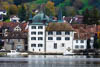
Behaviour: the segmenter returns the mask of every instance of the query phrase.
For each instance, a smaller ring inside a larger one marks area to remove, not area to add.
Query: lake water
[[[69,56],[55,55],[30,55],[27,57],[0,57],[0,67],[100,67],[100,56]]]

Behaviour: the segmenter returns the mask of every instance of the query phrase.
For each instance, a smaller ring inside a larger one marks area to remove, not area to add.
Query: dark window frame
[[[31,26],[31,29],[36,29],[36,26]]]
[[[56,40],[61,40],[61,37],[56,37]]]
[[[53,40],[53,37],[48,37],[48,40]]]

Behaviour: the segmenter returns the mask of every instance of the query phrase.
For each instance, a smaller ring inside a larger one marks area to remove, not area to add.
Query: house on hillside
[[[5,10],[0,10],[0,15],[7,15],[7,11]]]
[[[0,21],[3,21],[3,16],[6,15],[7,15],[7,11],[5,10],[0,10]]]
[[[10,17],[10,21],[13,22],[19,22],[20,18],[17,16],[14,15]]]

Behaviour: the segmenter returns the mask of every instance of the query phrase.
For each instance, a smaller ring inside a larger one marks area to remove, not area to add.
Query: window
[[[20,42],[20,39],[18,39],[18,42]]]
[[[65,37],[65,40],[70,40],[70,37]]]
[[[57,43],[54,43],[54,49],[57,49]]]
[[[31,32],[31,35],[36,35],[36,32]]]
[[[56,40],[61,40],[61,37],[57,37]]]
[[[84,43],[84,40],[81,40],[81,43]]]
[[[41,49],[38,50],[41,51]]]
[[[48,32],[48,35],[53,35],[53,32]]]
[[[20,49],[23,47],[21,45],[17,45],[17,48]]]
[[[31,40],[36,40],[36,37],[31,37]]]
[[[64,45],[66,44],[62,43],[62,47],[64,47]]]
[[[76,40],[76,43],[78,43],[78,40]]]
[[[53,37],[48,37],[48,40],[53,40]]]
[[[84,48],[83,44],[82,46],[81,44],[80,48]]]
[[[43,35],[43,32],[38,32],[38,35]]]
[[[43,38],[42,37],[38,37],[38,40],[43,40]]]
[[[35,29],[36,29],[36,26],[33,26],[30,28]]]
[[[38,44],[38,47],[43,47],[43,44]]]
[[[56,32],[56,35],[61,35],[61,32]]]
[[[36,47],[36,44],[31,44],[31,47]]]
[[[33,50],[34,52],[34,49]]]
[[[76,50],[78,48],[80,47],[77,45],[75,45]]]
[[[38,29],[43,29],[43,26],[38,26]]]
[[[70,32],[65,32],[65,35],[70,35]]]

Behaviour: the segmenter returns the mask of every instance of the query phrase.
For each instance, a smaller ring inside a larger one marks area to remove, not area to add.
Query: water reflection
[[[79,55],[73,56],[69,56],[55,55],[30,55],[27,57],[12,57],[14,58],[10,57],[4,57],[0,58],[0,67],[100,67],[100,56],[77,56]]]

